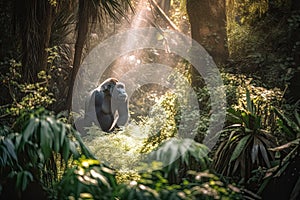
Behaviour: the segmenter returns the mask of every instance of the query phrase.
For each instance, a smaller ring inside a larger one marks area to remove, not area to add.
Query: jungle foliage
[[[299,112],[300,36],[300,4],[298,0],[227,0],[220,13],[226,13],[226,39],[226,47],[221,51],[226,55],[219,67],[226,92],[226,120],[223,130],[218,133],[219,138],[216,145],[211,149],[201,143],[206,136],[211,118],[210,91],[202,78],[194,74],[189,63],[166,52],[150,49],[132,52],[140,63],[166,62],[175,66],[193,86],[199,103],[200,112],[185,113],[186,122],[197,120],[196,127],[187,136],[178,134],[182,124],[184,106],[178,100],[179,94],[186,92],[179,82],[178,94],[173,93],[157,86],[149,85],[141,87],[133,96],[130,103],[131,119],[127,127],[108,134],[102,131],[96,126],[89,127],[87,135],[82,136],[75,129],[72,122],[74,113],[69,113],[70,97],[75,77],[80,63],[93,46],[117,31],[122,31],[120,23],[129,22],[139,2],[126,0],[79,0],[75,1],[61,0],[34,0],[29,3],[5,0],[0,2],[0,83],[0,199],[170,199],[186,200],[201,199],[298,199],[300,195],[300,117]],[[169,18],[162,19],[162,14],[156,11],[152,0],[145,2],[151,12],[152,21],[145,24],[160,28],[170,27],[190,35],[190,26],[213,26],[213,24],[205,24],[205,19],[199,19],[192,9],[185,10],[187,3],[197,6],[194,0],[180,1],[159,1],[158,5],[167,7],[162,9]],[[205,36],[218,45],[218,33],[207,32]],[[205,5],[211,9],[219,9]],[[193,35],[197,34],[193,28]],[[218,93],[218,87],[214,92]]]

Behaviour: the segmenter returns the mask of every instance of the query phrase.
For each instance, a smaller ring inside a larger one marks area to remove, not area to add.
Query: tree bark
[[[300,29],[298,26],[298,28],[294,30],[291,32],[290,41],[290,45],[293,46],[294,46],[294,51],[292,51],[292,56],[294,60],[295,64],[295,72],[293,76],[290,81],[290,83],[288,89],[288,94],[285,96],[289,99],[290,103],[295,103],[300,102],[300,95],[299,91],[300,85],[300,70],[296,67],[300,65],[300,48],[297,44],[296,46],[295,44],[300,41],[300,37],[299,33]],[[300,1],[298,0],[293,0],[291,4],[291,12],[299,12],[300,10]]]
[[[20,29],[20,33],[22,40],[22,50],[24,53],[22,57],[22,61],[23,77],[26,81],[30,82],[34,82],[38,80],[37,74],[42,70],[47,70],[47,54],[46,50],[49,46],[51,31],[54,15],[54,9],[47,0],[34,0],[29,2],[23,1],[16,1],[16,9],[18,22],[18,26]]]
[[[192,38],[202,45],[208,52],[213,58],[216,64],[223,64],[227,62],[228,56],[227,40],[226,25],[226,0],[187,0],[187,5],[186,5],[190,23],[191,25],[191,34]]]
[[[79,8],[78,23],[77,27],[78,31],[77,32],[77,39],[75,45],[75,50],[73,63],[73,67],[69,84],[69,87],[67,99],[67,109],[70,110],[72,105],[72,97],[75,80],[81,63],[82,58],[82,54],[84,46],[86,43],[87,36],[88,32],[89,24],[88,25],[89,18],[88,9],[87,11],[89,1],[85,0],[79,0]]]

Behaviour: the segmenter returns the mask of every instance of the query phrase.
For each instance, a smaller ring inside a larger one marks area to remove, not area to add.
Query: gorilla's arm
[[[107,97],[103,91],[95,91],[95,109],[97,117],[97,119],[102,130],[107,132],[111,130],[110,129],[113,123],[114,119],[114,117],[111,110],[110,103],[111,105],[110,98],[111,97]]]
[[[85,105],[85,118],[90,118],[88,119],[94,120],[96,119],[94,101],[95,103],[95,91],[97,90],[93,90],[93,91],[89,93],[88,97],[86,98]]]
[[[90,98],[96,103],[94,105],[96,114],[98,119],[99,119],[98,115],[101,113],[102,109],[102,107],[104,99],[104,93],[101,91],[96,90],[93,94],[94,98]]]
[[[128,103],[127,99],[125,102],[120,103],[120,105],[118,107],[118,114],[119,116],[116,124],[118,125],[116,126],[124,126],[127,122],[129,118]]]
[[[95,110],[95,91],[98,89],[94,89],[96,90],[91,91],[85,100],[85,110],[84,117],[82,117],[78,118],[75,122],[75,126],[76,128],[82,135],[83,136],[87,134],[86,127],[89,127],[93,124],[91,123],[96,123],[97,125],[97,118]]]

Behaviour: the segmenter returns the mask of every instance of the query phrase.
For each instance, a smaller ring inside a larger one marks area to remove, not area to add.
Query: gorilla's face
[[[106,95],[111,96],[112,96],[113,91],[116,84],[116,82],[115,82],[111,80],[112,81],[109,81],[105,83],[101,86],[101,89]]]
[[[122,83],[121,82],[117,82],[115,86],[114,87],[112,95],[114,99],[118,100],[119,101],[125,102],[127,100],[128,96],[125,89],[125,85]]]

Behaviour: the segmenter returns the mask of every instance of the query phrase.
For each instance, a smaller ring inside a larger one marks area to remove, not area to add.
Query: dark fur
[[[93,123],[100,126],[103,131],[107,132],[111,132],[117,127],[123,126],[127,123],[129,116],[127,95],[125,89],[125,85],[114,78],[109,78],[92,91],[90,93],[86,101],[84,118],[76,122],[76,128],[83,134],[85,134],[85,130],[82,128],[89,126]]]

